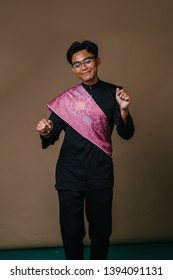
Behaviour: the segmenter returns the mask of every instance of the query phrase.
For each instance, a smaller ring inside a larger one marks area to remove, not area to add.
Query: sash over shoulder
[[[89,94],[84,88],[81,84],[79,84],[66,91],[65,91],[52,100],[47,104],[48,108],[55,113],[67,123],[80,134],[98,147],[106,153],[109,157],[113,157],[112,156],[111,133],[109,123],[105,114],[100,108]]]

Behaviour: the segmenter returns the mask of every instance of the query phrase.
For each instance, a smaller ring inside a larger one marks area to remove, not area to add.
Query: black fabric
[[[108,189],[96,190],[84,192],[68,191],[64,191],[62,190],[58,191],[59,196],[60,214],[60,218],[61,232],[64,248],[66,259],[74,259],[79,260],[84,258],[84,252],[83,239],[85,235],[84,216],[84,199],[85,201],[85,206],[86,216],[89,223],[89,236],[91,241],[90,252],[90,259],[94,260],[107,259],[109,244],[109,239],[111,234],[112,228],[112,219],[111,215],[112,207],[112,189],[110,188]]]
[[[50,145],[52,145],[57,141],[62,130],[66,132],[57,163],[56,170],[56,188],[59,190],[68,190],[79,191],[94,190],[106,188],[112,188],[114,184],[113,164],[112,159],[96,146],[78,133],[53,112],[52,112],[49,118],[53,121],[54,125],[51,135],[47,138],[41,137],[43,150]],[[89,86],[82,83],[83,87],[91,94],[94,100],[107,116],[110,126],[112,132],[115,124],[118,135],[127,140],[133,136],[134,130],[133,120],[129,114],[125,128],[120,113],[119,105],[116,100],[115,94],[117,86],[100,80],[96,84]]]

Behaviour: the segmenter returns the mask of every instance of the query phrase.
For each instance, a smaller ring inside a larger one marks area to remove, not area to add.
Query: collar
[[[99,86],[101,82],[99,78],[98,80],[95,84],[89,85],[86,84],[82,82],[82,86],[88,91],[94,89],[95,89]]]

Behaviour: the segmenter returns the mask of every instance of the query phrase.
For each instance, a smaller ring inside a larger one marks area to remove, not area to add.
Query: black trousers
[[[85,234],[84,215],[84,211],[86,212],[86,216],[89,224],[89,236],[91,241],[90,250],[90,259],[96,260],[107,259],[108,252],[109,246],[109,241],[112,230],[112,200],[113,194],[112,187],[108,189],[104,189],[82,192],[84,191],[64,191],[62,190],[58,191],[59,198],[60,214],[60,222],[61,232],[63,243],[66,259],[81,260],[84,258],[84,248],[83,241]]]

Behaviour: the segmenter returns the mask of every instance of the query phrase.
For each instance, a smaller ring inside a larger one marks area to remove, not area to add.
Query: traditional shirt
[[[49,118],[54,124],[53,130],[48,138],[42,137],[41,136],[43,149],[47,148],[49,145],[53,145],[59,138],[60,132],[64,129],[65,133],[64,140],[60,151],[56,167],[56,176],[55,185],[57,189],[62,190],[82,191],[107,188],[113,187],[114,183],[113,165],[112,158],[97,146],[84,137],[56,114],[52,112]],[[91,86],[82,83],[82,85],[85,89],[92,97],[97,104],[107,117],[111,132],[112,133],[115,124],[118,133],[121,137],[127,140],[133,136],[134,130],[134,126],[132,118],[129,113],[125,127],[121,117],[119,105],[116,100],[115,94],[117,86],[100,80],[98,82]]]

